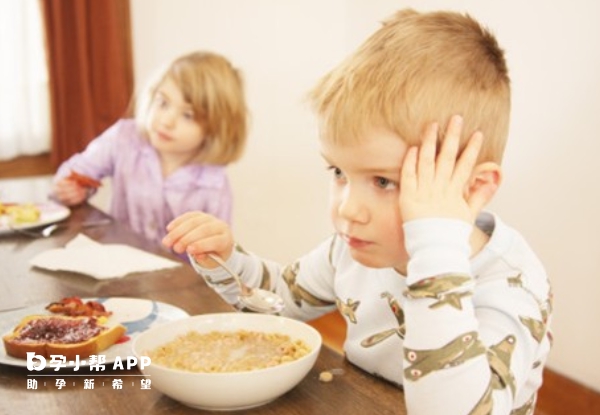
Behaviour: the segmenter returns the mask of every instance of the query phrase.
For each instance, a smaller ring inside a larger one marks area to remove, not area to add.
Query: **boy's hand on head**
[[[407,151],[401,173],[400,208],[402,217],[404,222],[417,219],[428,218],[449,218],[462,220],[472,224],[485,203],[485,199],[478,192],[468,192],[469,180],[476,164],[482,141],[482,133],[474,132],[459,158],[459,143],[462,130],[462,117],[454,116],[449,122],[444,139],[439,152],[436,157],[438,125],[434,124],[428,127],[420,147],[412,147]]]
[[[179,254],[187,253],[193,257],[200,265],[206,268],[214,268],[217,264],[205,255],[208,253],[213,253],[219,256],[224,260],[227,260],[231,254],[234,244],[233,236],[229,227],[225,222],[203,212],[198,211],[196,212],[188,212],[178,217],[166,226],[168,233],[162,241],[163,245],[171,249]]]
[[[80,185],[76,182],[68,178],[64,178],[55,183],[52,190],[53,194],[58,201],[67,206],[74,206],[82,203],[88,198],[88,189]]]

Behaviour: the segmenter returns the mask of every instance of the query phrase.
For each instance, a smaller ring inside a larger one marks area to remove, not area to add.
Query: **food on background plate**
[[[102,303],[92,300],[88,300],[85,304],[80,297],[73,296],[75,297],[67,297],[57,302],[50,303],[46,308],[49,311],[53,313],[69,316],[109,316],[113,313],[107,310]]]
[[[41,216],[41,211],[36,205],[32,204],[10,204],[2,205],[0,202],[0,214],[8,215],[12,224],[20,224],[33,223],[38,222]]]
[[[7,355],[23,359],[27,359],[27,352],[32,352],[45,357],[52,355],[58,355],[65,356],[67,360],[71,360],[78,356],[82,358],[97,354],[116,343],[126,333],[126,328],[122,325],[106,326],[100,323],[99,318],[93,317],[79,317],[44,315],[32,315],[26,317],[14,328],[13,332],[2,337]]]
[[[93,178],[76,172],[71,169],[71,174],[67,178],[74,181],[80,185],[80,186],[95,189],[101,186],[101,182]]]
[[[235,331],[213,331],[206,333],[191,331],[157,348],[147,352],[153,364],[159,364],[169,368],[178,369],[194,372],[236,372],[256,370],[270,367],[296,360],[306,355],[311,351],[310,347],[300,340],[292,340],[288,335],[276,333],[267,333],[244,330]]]

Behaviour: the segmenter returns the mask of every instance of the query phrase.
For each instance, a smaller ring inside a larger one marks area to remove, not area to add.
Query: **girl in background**
[[[240,72],[224,57],[210,52],[195,52],[178,58],[157,74],[140,96],[134,119],[121,119],[90,143],[84,151],[73,156],[60,166],[53,180],[52,197],[69,207],[85,202],[96,190],[78,179],[82,175],[97,180],[107,177],[112,177],[112,192],[110,214],[150,240],[158,242],[165,236],[167,224],[176,217],[190,210],[199,210],[218,217],[227,223],[231,222],[232,196],[225,166],[241,157],[246,139],[248,114]]]

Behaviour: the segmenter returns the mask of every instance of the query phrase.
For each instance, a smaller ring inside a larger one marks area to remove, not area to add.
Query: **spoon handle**
[[[206,255],[210,258],[220,266],[232,277],[233,277],[236,282],[240,288],[242,296],[248,296],[252,294],[252,289],[247,286],[242,282],[241,277],[237,273],[233,272],[219,256],[209,253]]]
[[[41,233],[27,229],[28,228],[20,228],[9,225],[9,229],[13,232],[33,238],[39,238],[44,236]]]

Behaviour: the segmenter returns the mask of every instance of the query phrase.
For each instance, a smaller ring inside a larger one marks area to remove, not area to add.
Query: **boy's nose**
[[[368,210],[361,196],[356,193],[349,190],[346,190],[342,196],[338,208],[338,215],[345,220],[364,223],[368,220]]]

